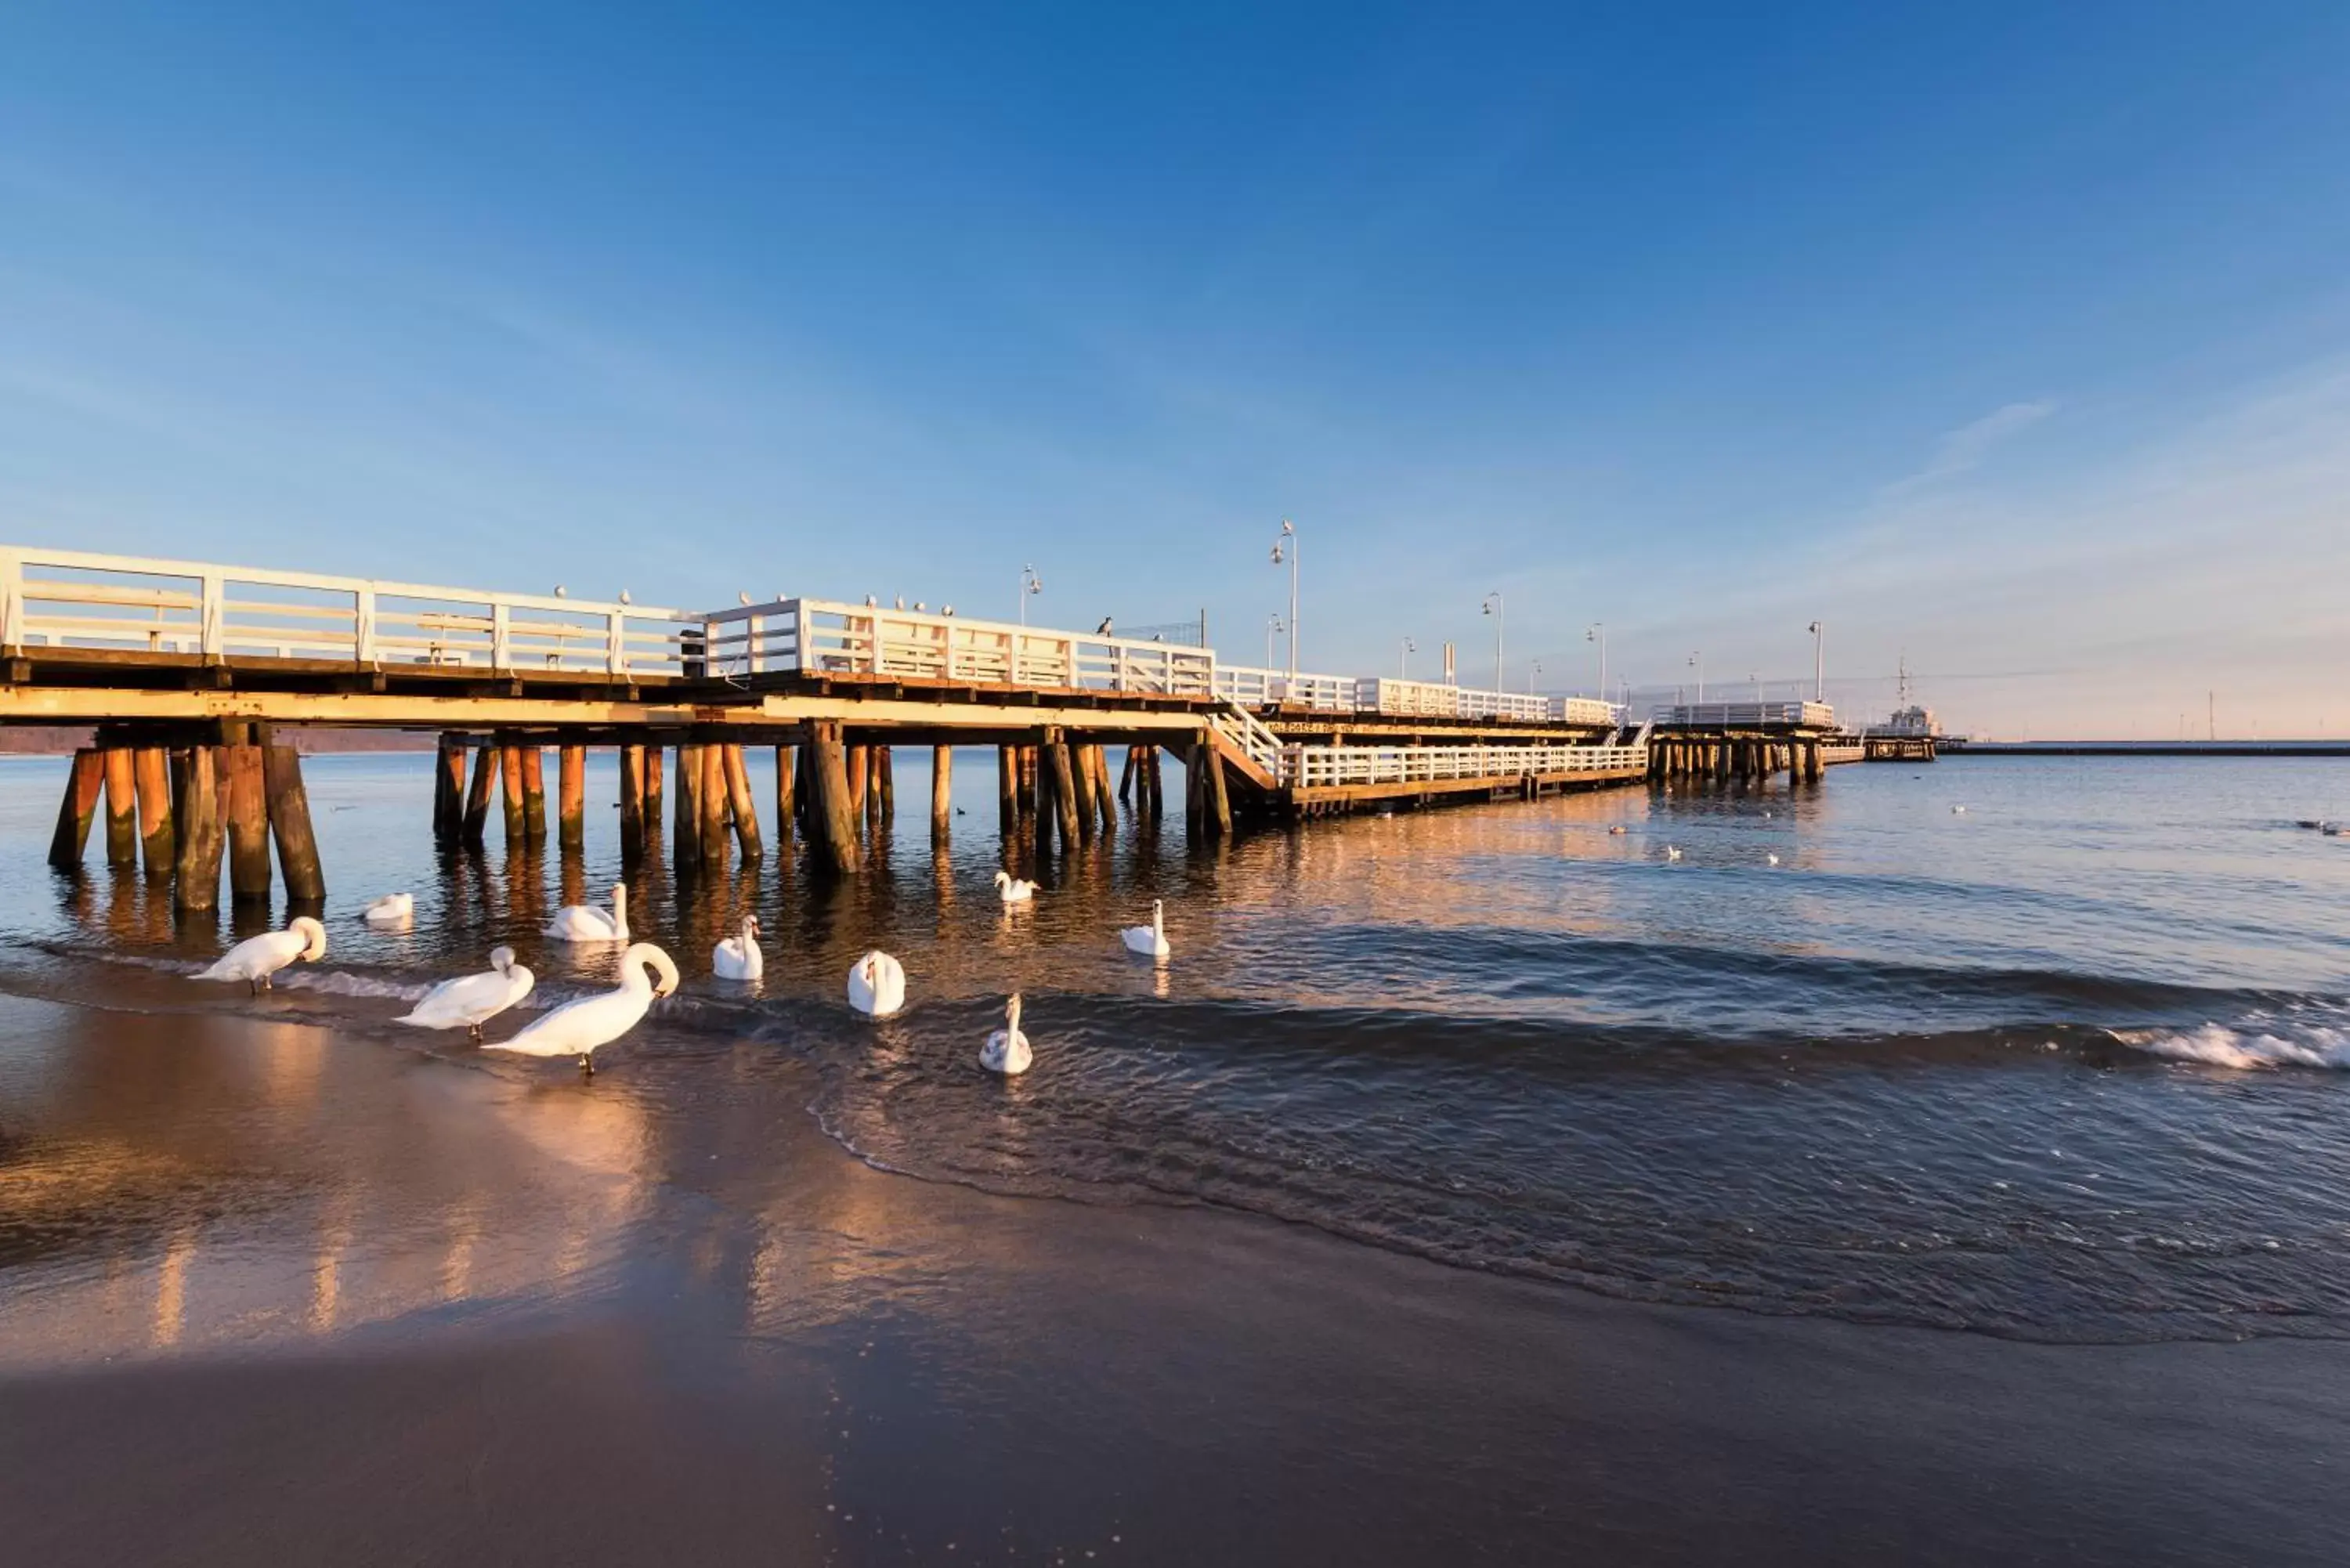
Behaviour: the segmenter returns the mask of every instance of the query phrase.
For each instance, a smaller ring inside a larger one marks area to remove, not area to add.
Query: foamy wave
[[[278,971],[271,979],[276,989],[304,991],[331,995],[412,1001],[420,1000],[431,988],[431,983],[402,982],[380,976],[335,970],[289,969]]]
[[[2114,1032],[2116,1038],[2130,1047],[2169,1059],[2243,1070],[2285,1067],[2350,1070],[2350,1030],[2313,1024],[2299,1026],[2289,1035],[2208,1023],[2188,1031],[2139,1030]]]

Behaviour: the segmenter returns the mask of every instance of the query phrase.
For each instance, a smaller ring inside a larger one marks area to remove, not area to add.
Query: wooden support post
[[[758,860],[764,857],[763,836],[743,749],[738,742],[723,746],[725,781],[738,847],[743,861]]]
[[[643,786],[642,800],[643,818],[647,831],[659,832],[665,800],[664,781],[664,755],[661,746],[652,744],[645,747],[643,753]]]
[[[544,748],[536,742],[520,747],[522,766],[524,821],[524,842],[534,846],[543,845],[547,837],[547,816],[543,775]]]
[[[218,906],[224,826],[220,773],[225,749],[202,745],[192,748],[188,763],[188,784],[183,811],[183,827],[175,855],[174,904],[180,909],[201,912],[214,909]],[[299,792],[298,775],[294,788]]]
[[[879,823],[885,830],[893,826],[895,813],[894,775],[894,747],[884,745],[875,749],[875,773],[879,801]]]
[[[1129,743],[1126,748],[1117,794],[1118,801],[1131,806],[1133,803],[1133,788],[1138,768],[1138,746]]]
[[[128,747],[108,746],[101,753],[105,783],[108,864],[112,867],[128,868],[136,867],[138,845],[135,767],[132,751]]]
[[[1024,745],[1016,748],[1018,774],[1016,797],[1023,817],[1035,817],[1042,815],[1042,766],[1039,746]]]
[[[1206,774],[1204,781],[1209,822],[1219,837],[1230,836],[1232,825],[1225,771],[1221,754],[1211,742],[1201,747]]]
[[[324,899],[327,891],[297,754],[292,746],[271,743],[265,748],[264,769],[269,816],[280,867],[290,902],[314,903]]]
[[[862,823],[868,811],[868,788],[869,747],[851,746],[846,750],[845,758],[848,792],[848,802],[852,822]]]
[[[146,880],[160,883],[172,875],[176,857],[167,753],[162,747],[147,746],[135,749],[133,759],[142,864]]]
[[[1195,839],[1203,835],[1203,801],[1201,753],[1202,747],[1195,740],[1188,749],[1185,762],[1186,798],[1186,836]]]
[[[473,775],[469,785],[462,826],[462,839],[466,846],[477,850],[484,847],[492,794],[499,770],[501,753],[492,740],[485,738],[476,747]]]
[[[796,807],[795,788],[797,767],[797,748],[789,744],[778,744],[775,749],[779,853],[788,852],[793,837]]]
[[[264,755],[259,744],[241,743],[219,748],[213,756],[214,791],[223,806],[226,822],[232,896],[236,902],[267,902],[271,890],[271,860],[268,804]]]
[[[561,849],[583,849],[585,842],[585,806],[584,803],[586,751],[583,745],[565,744],[558,752],[558,839]]]
[[[951,811],[952,746],[941,742],[933,747],[933,761],[931,810],[932,836],[935,844],[950,836]]]
[[[1077,842],[1089,845],[1095,841],[1098,833],[1094,788],[1089,763],[1089,748],[1082,742],[1064,743],[1059,750],[1057,764],[1065,770],[1059,782],[1066,790],[1077,831]]]
[[[523,748],[508,741],[501,744],[501,777],[505,839],[508,848],[518,847],[524,843],[526,832],[522,756]]]
[[[811,739],[805,749],[810,763],[809,837],[812,857],[818,866],[840,875],[853,874],[858,867],[859,849],[846,756],[837,722],[821,722],[811,726]]]
[[[1015,829],[1019,819],[1018,782],[1019,766],[1015,747],[1000,744],[997,748],[997,785],[1000,831],[1009,833]]]
[[[436,740],[432,829],[436,845],[448,846],[455,841],[463,824],[463,740],[444,732]],[[455,760],[455,777],[451,776],[451,762]]]
[[[698,868],[702,859],[701,785],[703,774],[700,746],[681,740],[675,748],[676,786],[672,829],[674,865],[680,873],[690,873]]]
[[[50,865],[60,869],[77,869],[80,867],[101,794],[104,775],[102,760],[96,748],[78,748],[73,755],[47,858]]]
[[[806,745],[803,744],[796,749],[795,763],[795,804],[803,836],[813,838],[821,835],[821,826],[816,807],[816,762]]]
[[[624,857],[633,858],[642,854],[646,816],[644,797],[646,749],[641,743],[623,743],[619,749],[619,789],[620,833]]]
[[[1082,823],[1078,810],[1077,788],[1070,746],[1060,732],[1056,732],[1045,748],[1044,771],[1048,785],[1055,825],[1064,850],[1093,837],[1089,813]]]
[[[727,865],[728,824],[731,806],[724,743],[712,741],[701,747],[702,763],[701,788],[701,850],[705,870],[723,874]]]
[[[1083,771],[1087,789],[1087,805],[1090,813],[1097,816],[1101,832],[1106,835],[1114,833],[1117,823],[1116,799],[1109,781],[1104,748],[1097,743],[1087,743]]]

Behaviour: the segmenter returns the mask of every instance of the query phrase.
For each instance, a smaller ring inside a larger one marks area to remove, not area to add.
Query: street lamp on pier
[[[1598,652],[1598,675],[1597,694],[1603,702],[1607,700],[1607,691],[1606,628],[1604,623],[1595,623],[1586,628],[1586,640],[1596,642]]]
[[[1503,640],[1505,603],[1502,592],[1496,590],[1488,594],[1482,603],[1482,613],[1496,619],[1496,675],[1494,690],[1497,693],[1506,689],[1503,675]]]
[[[1019,600],[1019,625],[1025,626],[1026,598],[1042,593],[1042,583],[1032,565],[1024,565],[1022,570]]]
[[[1416,643],[1411,636],[1406,635],[1401,639],[1399,654],[1399,680],[1409,680],[1408,662],[1409,655],[1416,651]]]
[[[1814,639],[1815,670],[1815,701],[1824,702],[1824,622],[1815,619],[1809,625],[1809,629]]]
[[[1688,665],[1696,671],[1696,687],[1695,701],[1699,705],[1704,702],[1704,691],[1702,653],[1702,649],[1692,652],[1689,657]]]
[[[1294,684],[1298,671],[1298,546],[1296,533],[1291,521],[1284,518],[1282,522],[1279,535],[1271,550],[1271,562],[1278,566],[1285,560],[1290,566],[1290,600],[1287,622],[1288,675]]]
[[[1269,670],[1273,668],[1274,638],[1284,630],[1284,624],[1282,617],[1277,611],[1268,616],[1266,626],[1266,646],[1265,667]]]

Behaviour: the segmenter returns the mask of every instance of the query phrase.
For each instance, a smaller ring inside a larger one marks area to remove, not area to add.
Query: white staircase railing
[[[1284,750],[1278,737],[1247,709],[1228,701],[1223,708],[1211,714],[1210,723],[1236,745],[1276,784],[1281,783]]]

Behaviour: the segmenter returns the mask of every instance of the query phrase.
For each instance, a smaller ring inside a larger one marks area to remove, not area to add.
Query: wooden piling
[[[1133,797],[1133,788],[1138,768],[1138,753],[1140,748],[1130,743],[1126,748],[1117,794],[1118,801],[1131,805]]]
[[[848,803],[853,823],[861,823],[867,815],[869,786],[868,772],[870,761],[869,747],[856,744],[847,748],[845,754],[848,792]]]
[[[524,842],[533,846],[544,845],[547,836],[547,818],[543,774],[544,748],[536,742],[520,746],[523,787]]]
[[[1089,769],[1088,747],[1082,742],[1065,743],[1060,748],[1056,764],[1065,770],[1057,783],[1065,789],[1077,830],[1076,842],[1088,845],[1096,840],[1099,830],[1095,805],[1095,793]]]
[[[619,749],[619,801],[621,841],[624,857],[635,857],[642,854],[646,816],[644,797],[646,749],[641,743],[624,743]]]
[[[584,802],[586,752],[584,746],[567,743],[558,751],[558,841],[561,848],[570,850],[585,848],[585,805]]]
[[[776,790],[776,805],[779,853],[787,853],[792,842],[795,824],[797,748],[789,744],[778,744],[775,749]]]
[[[1149,818],[1155,823],[1163,815],[1163,785],[1162,748],[1155,744],[1146,747],[1142,776],[1147,785]]]
[[[130,748],[110,745],[102,749],[106,805],[107,857],[109,867],[129,868],[136,866],[138,846],[135,764]]]
[[[997,748],[997,787],[1000,831],[1009,833],[1016,828],[1020,815],[1018,797],[1018,762],[1015,747],[1000,744]]]
[[[859,850],[845,749],[837,722],[821,722],[811,726],[811,738],[806,749],[810,763],[809,838],[812,858],[818,866],[838,874],[852,874],[858,868]]]
[[[95,748],[84,747],[74,752],[48,855],[48,864],[60,869],[76,869],[80,867],[101,795],[104,777],[102,758]]]
[[[1033,745],[1017,746],[1017,778],[1016,797],[1023,817],[1034,817],[1041,815],[1042,766],[1039,747]]]
[[[213,756],[214,794],[226,824],[232,898],[235,902],[268,902],[271,891],[271,851],[265,760],[259,744],[239,743],[219,748]]]
[[[463,845],[477,850],[484,847],[492,795],[500,766],[501,753],[492,740],[484,737],[476,747],[473,774],[468,789],[461,833]]]
[[[643,784],[642,801],[643,819],[648,831],[658,832],[664,805],[664,760],[662,748],[654,743],[643,749]]]
[[[290,901],[300,903],[323,901],[327,890],[297,754],[292,746],[271,743],[265,748],[264,770],[269,817],[277,853],[278,863]]]
[[[199,912],[213,910],[218,906],[224,826],[220,775],[224,748],[199,745],[192,749],[187,766],[188,784],[182,809],[182,829],[174,857],[174,904],[180,909]],[[300,794],[297,770],[294,790]]]
[[[945,839],[951,833],[952,766],[953,755],[951,745],[941,743],[934,746],[931,808],[931,830],[934,843]]]
[[[1118,820],[1118,797],[1111,781],[1107,766],[1106,747],[1097,742],[1089,747],[1097,805],[1105,834],[1114,833]]]
[[[1201,753],[1202,747],[1196,740],[1188,748],[1184,765],[1186,790],[1186,830],[1188,837],[1198,838],[1203,835],[1203,801]]]
[[[1212,742],[1203,742],[1201,750],[1206,774],[1203,781],[1208,820],[1218,837],[1230,836],[1232,825],[1227,782],[1222,758]]]
[[[795,758],[795,808],[802,836],[812,839],[822,835],[816,808],[817,798],[815,761],[806,743],[796,748]]]
[[[894,773],[894,747],[883,745],[875,748],[874,771],[879,798],[879,822],[885,830],[894,826],[895,812]]]
[[[705,870],[722,874],[727,866],[727,840],[731,802],[726,766],[726,745],[713,741],[702,746],[702,770],[700,789],[702,856]]]
[[[1089,812],[1080,818],[1075,765],[1070,747],[1065,737],[1055,731],[1054,738],[1044,747],[1043,773],[1047,781],[1055,825],[1064,849],[1091,840],[1093,836]]]
[[[675,748],[676,773],[672,830],[672,850],[674,865],[680,873],[689,873],[700,867],[702,857],[701,828],[702,765],[700,746],[681,740]]]
[[[167,754],[162,747],[142,746],[133,751],[133,768],[142,866],[147,881],[162,882],[174,871],[175,853]]]
[[[526,809],[524,803],[523,747],[507,741],[501,744],[501,777],[505,841],[509,848],[519,847],[525,840]]]
[[[463,740],[444,732],[436,740],[432,829],[436,845],[452,845],[459,836],[463,818]],[[452,777],[452,761],[455,774]]]
[[[723,747],[725,781],[737,845],[743,859],[746,862],[764,858],[764,845],[761,828],[742,745],[731,742]]]

